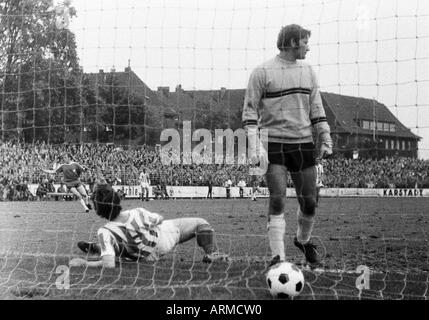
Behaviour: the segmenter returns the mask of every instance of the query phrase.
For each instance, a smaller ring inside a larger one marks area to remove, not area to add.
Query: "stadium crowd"
[[[164,165],[161,161],[159,149],[147,146],[129,147],[123,148],[112,145],[93,144],[75,145],[49,145],[42,142],[31,144],[18,144],[10,141],[0,143],[0,200],[25,200],[35,198],[29,191],[29,184],[38,184],[37,198],[43,198],[44,193],[56,191],[52,185],[61,183],[61,175],[48,175],[42,172],[41,168],[48,168],[55,169],[61,162],[61,156],[66,152],[71,153],[76,161],[89,169],[82,174],[81,179],[92,189],[97,177],[101,175],[113,184],[122,185],[139,185],[138,176],[144,168],[149,172],[152,185],[194,186],[206,186],[211,179],[213,186],[224,186],[226,181],[230,178],[234,187],[242,178],[248,187],[253,184],[252,177],[248,175],[248,165],[193,164],[189,165]],[[348,159],[337,156],[330,159],[324,160],[324,186],[329,187],[352,188],[404,188],[429,187],[429,161],[409,158],[387,158],[378,160],[370,159]],[[261,187],[265,185],[261,176],[257,182]]]

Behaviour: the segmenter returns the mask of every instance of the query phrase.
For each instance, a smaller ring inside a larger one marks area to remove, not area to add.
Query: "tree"
[[[78,132],[81,124],[82,88],[80,83],[82,76],[82,71],[79,65],[74,34],[68,29],[58,29],[55,24],[56,16],[52,0],[2,0],[0,4],[0,14],[2,18],[0,22],[0,53],[1,121],[2,140],[16,138],[21,140],[30,141],[37,138],[56,143],[62,143],[67,132]],[[64,5],[72,18],[77,14],[66,0]]]

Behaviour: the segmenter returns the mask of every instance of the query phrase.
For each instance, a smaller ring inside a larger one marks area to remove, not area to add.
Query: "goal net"
[[[232,157],[215,157],[228,152],[228,133],[240,133],[245,92],[252,69],[277,55],[277,35],[283,25],[297,23],[312,31],[306,60],[315,70],[334,143],[334,156],[324,162],[324,176],[314,235],[314,239],[325,262],[323,267],[311,270],[303,266],[306,283],[300,299],[428,299],[429,275],[427,198],[429,159],[429,46],[428,3],[418,0],[374,1],[301,0],[165,1],[0,0],[0,140],[0,297],[10,298],[243,299],[270,299],[264,274],[271,258],[267,235],[268,193],[263,176],[249,176],[249,166],[241,157],[238,139],[232,138]],[[123,208],[144,207],[169,219],[196,216],[206,219],[216,228],[218,248],[230,256],[230,262],[208,265],[202,263],[202,252],[195,240],[184,244],[155,263],[121,261],[115,270],[69,267],[69,261],[76,256],[87,257],[76,247],[77,241],[96,241],[97,229],[105,223],[93,213],[84,215],[78,202],[65,200],[63,195],[48,196],[36,192],[41,184],[53,184],[55,194],[61,182],[61,175],[49,175],[40,170],[58,168],[64,153],[70,153],[76,161],[89,169],[80,176],[90,193],[100,175],[126,193]],[[292,182],[288,182],[285,243],[287,260],[301,265],[302,255],[293,245],[297,207]],[[169,199],[142,203],[139,176],[144,168],[150,176],[150,199]],[[178,157],[166,164],[162,159],[165,144],[177,138]],[[208,199],[208,180],[212,182],[214,198],[227,198],[226,181],[232,179],[231,198],[226,201]],[[240,179],[245,181],[242,200],[238,184]],[[257,201],[249,199],[255,185]],[[193,163],[195,154],[208,156]]]

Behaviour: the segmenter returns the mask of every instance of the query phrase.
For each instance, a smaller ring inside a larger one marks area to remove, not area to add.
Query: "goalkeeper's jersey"
[[[110,222],[98,230],[98,238],[101,248],[101,256],[110,255],[116,256],[123,255],[133,258],[144,258],[150,260],[155,251],[159,238],[159,231],[158,226],[162,219],[160,215],[148,211],[142,208],[138,208],[125,211],[130,215],[126,223]]]
[[[277,56],[258,67],[252,72],[246,92],[242,118],[244,127],[257,125],[260,129],[267,129],[269,142],[294,144],[295,143],[306,143],[313,142],[312,126],[325,121],[327,127],[327,120],[314,70],[306,63],[299,60],[295,62],[289,62]]]

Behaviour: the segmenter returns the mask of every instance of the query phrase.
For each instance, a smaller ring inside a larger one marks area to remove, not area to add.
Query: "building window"
[[[405,141],[404,139],[402,142],[402,150],[406,150]]]
[[[383,123],[383,131],[387,131],[387,133],[390,129],[389,128],[389,123]]]
[[[385,149],[388,150],[389,148],[389,141],[387,138],[385,141]]]
[[[411,150],[411,141],[408,141],[408,150]]]
[[[381,122],[377,122],[369,120],[356,120],[360,126],[362,128],[368,130],[373,130],[389,132],[396,132],[396,125],[395,123]]]
[[[394,140],[391,140],[391,149],[393,150],[395,147]]]
[[[400,142],[401,141],[397,140],[396,147],[397,150],[400,150]]]

